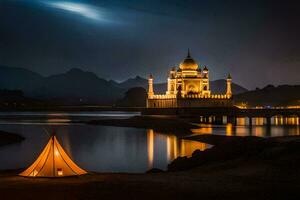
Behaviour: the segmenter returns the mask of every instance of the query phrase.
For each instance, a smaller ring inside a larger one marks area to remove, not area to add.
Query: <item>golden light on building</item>
[[[282,115],[280,118],[280,125],[283,125],[284,124]]]
[[[196,61],[192,58],[189,51],[187,56],[181,64],[180,62],[179,68],[174,67],[170,70],[169,75],[167,82],[167,90],[165,94],[155,94],[153,88],[153,77],[151,74],[148,81],[148,90],[147,107],[152,108],[191,107],[202,107],[219,106],[221,107],[232,106],[232,100],[231,102],[232,93],[231,89],[232,79],[230,73],[228,76],[226,82],[226,94],[212,94],[210,87],[209,71],[206,65],[202,71]]]
[[[274,119],[274,125],[279,125],[279,121],[277,116],[275,116]]]
[[[255,125],[264,125],[264,121],[265,121],[263,117],[255,117],[254,119]]]

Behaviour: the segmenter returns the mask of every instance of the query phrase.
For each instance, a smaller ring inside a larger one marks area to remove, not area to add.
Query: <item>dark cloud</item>
[[[300,52],[299,3],[295,1],[265,1],[261,0],[247,1],[212,0],[208,1],[184,0],[155,0],[147,1],[137,0],[67,1],[86,5],[106,20],[96,20],[77,13],[45,5],[45,1],[21,1],[5,0],[0,2],[0,64],[4,65],[25,67],[46,75],[65,71],[72,67],[79,67],[83,69],[93,71],[101,77],[122,80],[137,75],[145,76],[152,72],[158,81],[164,81],[170,67],[178,64],[186,56],[187,47],[191,49],[193,57],[202,65],[209,65],[212,79],[224,78],[228,72],[231,72],[235,81],[249,88],[260,87],[270,83],[277,84],[300,84],[298,76],[300,72],[299,62]]]

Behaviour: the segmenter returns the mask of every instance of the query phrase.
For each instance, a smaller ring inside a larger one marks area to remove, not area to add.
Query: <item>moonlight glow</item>
[[[101,15],[100,10],[98,7],[92,6],[87,4],[70,2],[64,1],[52,2],[54,1],[46,1],[45,3],[51,7],[63,10],[75,13],[87,18],[95,20],[103,20],[103,16]]]

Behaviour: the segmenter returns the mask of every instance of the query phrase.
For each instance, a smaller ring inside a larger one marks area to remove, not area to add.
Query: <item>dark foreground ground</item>
[[[203,152],[195,152],[192,158],[177,158],[168,168],[172,171],[166,172],[139,174],[108,174],[92,173],[82,176],[56,179],[42,178],[27,178],[15,176],[19,170],[5,171],[0,172],[0,200],[13,199],[47,199],[123,199],[224,199],[256,199],[300,199],[300,158],[299,137],[288,137],[272,139],[264,139],[253,137],[242,138],[238,137],[227,138],[220,136],[203,135],[205,136],[195,136],[194,140],[205,141],[216,146]],[[232,153],[239,149],[238,153]]]

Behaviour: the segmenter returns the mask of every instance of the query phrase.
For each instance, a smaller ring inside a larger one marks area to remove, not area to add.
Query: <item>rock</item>
[[[192,153],[192,157],[194,157],[201,156],[202,152],[201,150],[197,149]]]
[[[202,135],[198,137],[200,141],[210,141],[215,144],[212,148],[207,149],[203,151],[197,150],[193,152],[192,157],[189,158],[185,157],[180,157],[176,159],[168,165],[168,171],[174,171],[187,170],[192,168],[197,167],[210,162],[219,162],[239,159],[244,160],[250,160],[264,162],[271,162],[279,166],[287,166],[289,162],[292,166],[297,166],[298,161],[300,164],[300,159],[290,159],[291,156],[299,155],[300,151],[300,143],[297,139],[293,139],[293,141],[288,141],[282,142],[267,138],[251,137],[252,136],[246,137],[232,137],[209,135]]]

